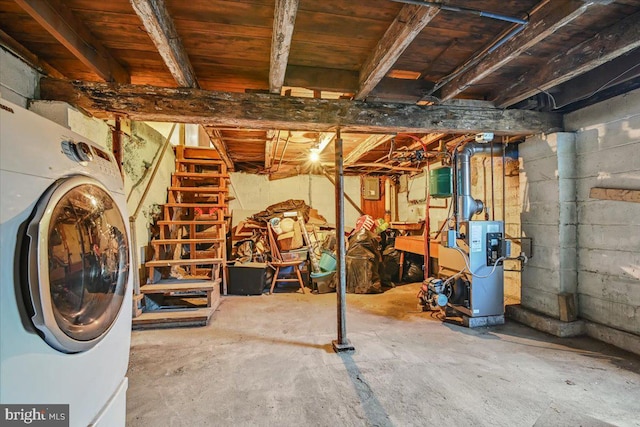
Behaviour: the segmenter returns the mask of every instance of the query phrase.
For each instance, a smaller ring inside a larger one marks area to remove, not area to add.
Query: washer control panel
[[[86,167],[90,161],[94,167],[96,166],[104,173],[116,177],[120,177],[120,172],[110,155],[106,152],[92,144],[91,145],[85,142],[76,142],[66,139],[61,142],[62,151],[65,155],[72,160]]]

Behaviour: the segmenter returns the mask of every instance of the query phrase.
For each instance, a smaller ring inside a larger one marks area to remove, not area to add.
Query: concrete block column
[[[577,290],[577,216],[576,193],[576,138],[574,133],[562,132],[528,138],[519,148],[521,170],[520,174],[521,218],[523,235],[533,239],[533,255],[522,274],[522,306],[558,319],[561,313],[557,295],[565,292],[575,294]]]

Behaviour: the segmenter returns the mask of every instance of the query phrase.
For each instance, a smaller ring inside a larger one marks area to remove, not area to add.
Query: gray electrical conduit
[[[526,25],[528,21],[522,19],[491,12],[457,6],[448,5],[441,3],[428,1],[414,0],[393,0],[391,1],[402,3],[417,5],[422,6],[435,7],[443,10],[473,14],[479,16],[522,25]]]
[[[472,60],[448,76],[444,78],[433,87],[426,95],[431,96],[438,90],[453,79],[473,66],[485,56],[491,53],[497,49],[522,31],[529,22],[524,19],[512,17],[492,12],[457,6],[448,5],[431,1],[413,0],[390,0],[395,2],[430,7],[435,7],[444,10],[465,13],[512,23],[519,26],[514,28],[489,47],[484,54]]]

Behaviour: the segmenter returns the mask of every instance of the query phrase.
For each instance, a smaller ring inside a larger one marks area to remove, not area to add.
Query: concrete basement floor
[[[640,426],[640,358],[589,338],[557,339],[511,321],[504,326],[471,330],[438,321],[429,313],[418,312],[416,296],[419,284],[400,286],[380,295],[348,295],[347,334],[356,349],[355,353],[337,355],[330,346],[336,330],[336,293],[320,295],[281,292],[270,296],[226,297],[207,327],[133,332],[127,405],[127,426],[423,426],[435,423],[440,426],[481,425],[504,426],[598,426],[603,425]]]

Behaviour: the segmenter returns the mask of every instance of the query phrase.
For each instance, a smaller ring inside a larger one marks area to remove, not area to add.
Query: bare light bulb
[[[310,154],[309,158],[311,162],[317,162],[320,160],[320,156],[318,152],[314,150],[313,149],[310,153]]]

